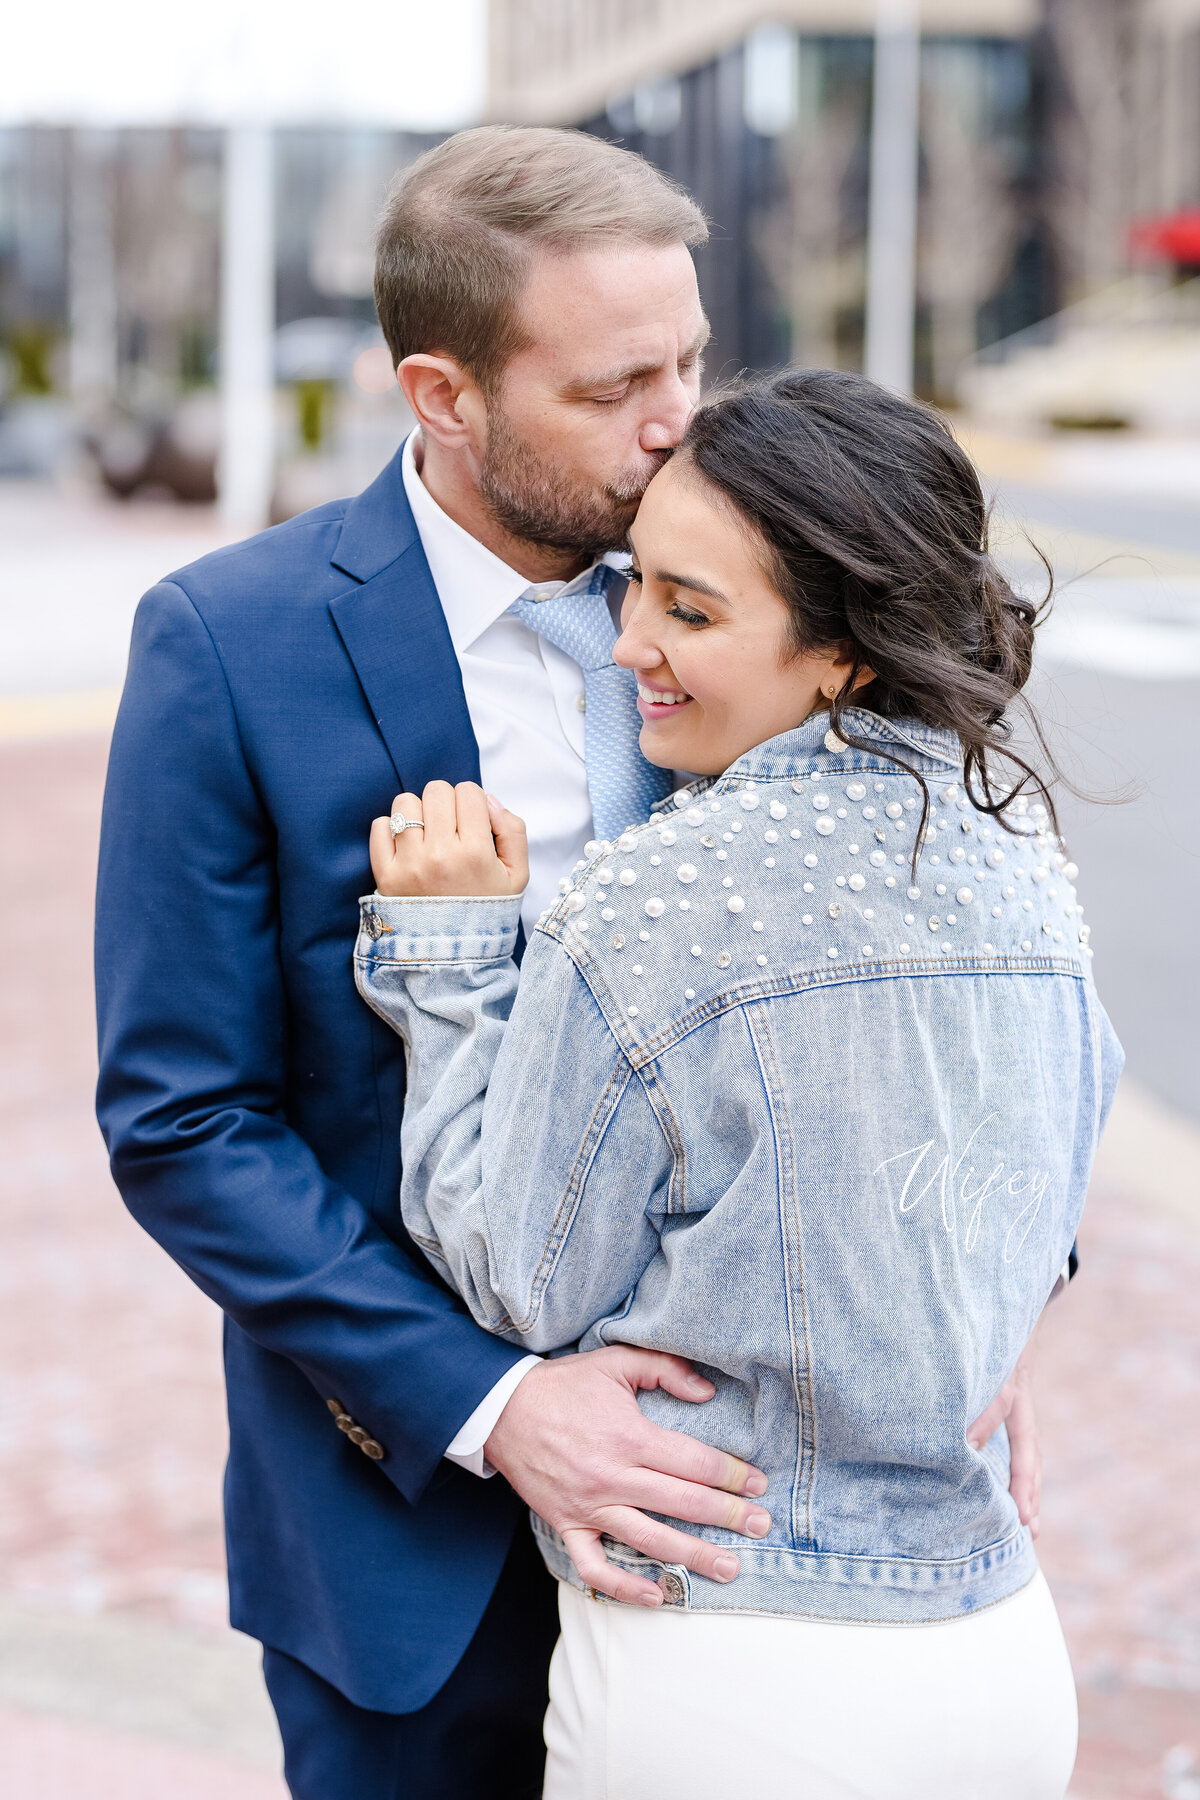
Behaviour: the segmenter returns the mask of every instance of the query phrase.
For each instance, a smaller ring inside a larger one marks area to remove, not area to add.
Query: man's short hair
[[[389,193],[376,242],[375,293],[379,319],[395,365],[417,351],[453,357],[487,393],[497,389],[509,359],[528,342],[518,304],[536,251],[565,253],[606,244],[699,245],[709,235],[702,211],[680,186],[635,154],[582,132],[534,127],[487,126],[458,133],[426,153],[400,174]]]

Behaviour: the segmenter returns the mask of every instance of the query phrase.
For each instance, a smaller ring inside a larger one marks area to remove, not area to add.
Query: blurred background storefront
[[[1200,268],[1200,0],[931,0],[922,8],[913,362],[917,392],[1012,424],[1172,428],[1200,425],[1200,393],[1191,359],[1200,298],[1186,278]],[[628,144],[678,177],[704,204],[717,227],[699,265],[715,336],[709,376],[794,363],[862,366],[866,319],[875,7],[873,0],[795,0],[766,9],[756,0],[490,0],[484,117],[579,127]],[[81,450],[116,494],[159,483],[186,500],[213,497],[219,435],[223,130],[192,125],[75,127],[29,123],[0,129],[0,471],[52,472]],[[277,386],[275,517],[353,484],[377,453],[378,398],[388,383],[370,297],[370,232],[389,178],[435,137],[364,125],[280,126],[272,134],[274,376]],[[1112,346],[1129,347],[1133,364],[1112,365]]]
[[[209,2],[203,15],[168,15],[147,0],[60,1],[10,23],[0,67],[0,1225],[0,1791],[16,1800],[281,1799],[277,1750],[251,1647],[227,1632],[219,1502],[223,1429],[217,1315],[121,1211],[93,1122],[88,916],[104,760],[137,596],[164,572],[264,524],[366,485],[410,424],[372,310],[370,240],[389,180],[448,130],[483,119],[577,127],[629,145],[696,194],[714,225],[697,266],[714,333],[707,380],[793,364],[858,368],[946,407],[994,498],[993,541],[1013,581],[1043,595],[1047,553],[1059,591],[1040,641],[1035,692],[1066,765],[1093,799],[1065,796],[1064,816],[1094,934],[1097,979],[1130,1057],[1081,1235],[1084,1275],[1048,1319],[1042,1403],[1049,1459],[1041,1545],[1079,1677],[1083,1738],[1073,1800],[1200,1800],[1200,1325],[1200,947],[1191,920],[1200,848],[1200,0],[445,0],[436,11],[407,0]],[[1126,871],[1153,856],[1161,912]]]

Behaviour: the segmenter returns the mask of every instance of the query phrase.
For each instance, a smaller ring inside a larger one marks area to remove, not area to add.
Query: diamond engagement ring
[[[394,839],[400,836],[404,831],[415,828],[424,830],[424,821],[417,819],[409,819],[398,813],[393,813],[390,818],[390,828]]]

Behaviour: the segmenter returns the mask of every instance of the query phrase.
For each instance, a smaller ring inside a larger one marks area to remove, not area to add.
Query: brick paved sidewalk
[[[91,1112],[90,915],[96,828],[105,746],[99,736],[0,745],[0,1116],[6,1145],[0,1213],[6,1251],[0,1265],[0,1785],[6,1800],[133,1800],[220,1793],[232,1800],[282,1800],[272,1729],[251,1647],[227,1632],[218,1502],[224,1431],[217,1315],[125,1214],[111,1187]],[[1129,1089],[1081,1235],[1085,1273],[1046,1324],[1042,1403],[1048,1461],[1041,1550],[1076,1662],[1083,1729],[1074,1800],[1200,1800],[1200,1546],[1193,1513],[1200,1488],[1200,1335],[1195,1298],[1200,1289],[1200,1134],[1140,1103]]]

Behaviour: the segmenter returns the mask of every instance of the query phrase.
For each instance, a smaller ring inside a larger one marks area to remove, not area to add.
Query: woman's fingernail
[[[744,1486],[743,1493],[749,1497],[758,1497],[766,1492],[768,1484],[766,1476],[756,1472],[749,1476]]]
[[[717,1558],[714,1565],[714,1571],[718,1579],[722,1581],[731,1581],[737,1577],[740,1567],[737,1558],[732,1555],[722,1555]]]
[[[647,1607],[655,1608],[661,1605],[663,1597],[660,1593],[648,1593],[644,1592],[639,1595],[639,1603]]]
[[[769,1514],[762,1511],[758,1511],[748,1514],[746,1522],[746,1528],[749,1535],[756,1538],[763,1537],[769,1532],[772,1522]]]
[[[687,1376],[687,1385],[695,1391],[707,1393],[711,1391],[711,1383],[693,1372]]]

